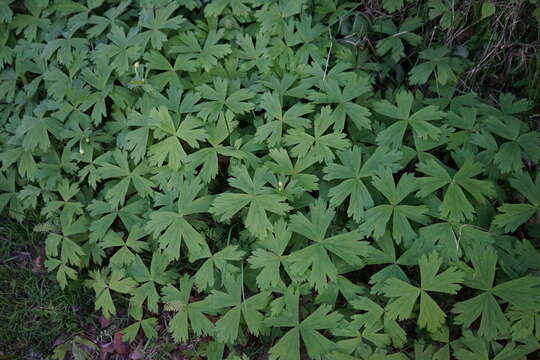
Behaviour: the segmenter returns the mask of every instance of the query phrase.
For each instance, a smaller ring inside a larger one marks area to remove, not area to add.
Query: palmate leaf
[[[34,41],[37,35],[38,29],[44,29],[49,28],[51,24],[50,20],[46,18],[42,18],[40,13],[44,6],[36,5],[29,14],[16,14],[11,21],[11,25],[14,29],[17,35],[23,33],[25,39],[30,42]]]
[[[438,47],[426,49],[420,53],[419,57],[427,61],[413,67],[409,73],[409,84],[425,84],[432,75],[434,75],[436,82],[442,85],[446,85],[448,83],[453,83],[457,82],[457,78],[456,73],[461,72],[463,66],[458,58],[449,56],[450,50],[443,46],[438,46]]]
[[[480,163],[476,162],[470,158],[467,158],[459,170],[452,175],[447,169],[440,165],[437,161],[430,159],[417,165],[417,170],[429,176],[418,178],[419,188],[417,195],[422,198],[427,196],[444,187],[445,189],[443,200],[439,208],[442,217],[457,222],[461,222],[464,220],[469,220],[473,218],[475,211],[474,207],[466,193],[473,197],[479,203],[484,203],[496,194],[491,182],[487,180],[479,180],[472,177],[482,173],[483,167]]]
[[[139,40],[139,35],[136,28],[131,28],[127,35],[122,27],[112,24],[110,32],[106,37],[112,42],[99,44],[93,54],[96,61],[107,58],[111,59],[110,66],[120,74],[123,74],[127,72],[132,61],[140,56],[142,51],[141,44]]]
[[[540,308],[536,311],[533,310],[520,308],[516,306],[511,306],[507,314],[508,319],[511,323],[512,335],[512,340],[518,340],[525,339],[532,335],[536,338],[540,338]]]
[[[520,277],[494,286],[497,261],[497,253],[490,247],[482,247],[476,246],[468,254],[473,265],[473,269],[466,267],[464,284],[468,287],[480,290],[480,294],[472,298],[456,303],[451,311],[457,314],[455,322],[467,328],[480,317],[479,335],[489,340],[493,339],[509,330],[510,324],[499,304],[498,299],[511,304],[517,309],[528,311],[534,311],[540,309],[540,303],[538,297],[538,290],[540,286],[540,278],[529,276]]]
[[[387,167],[395,171],[399,168],[398,162],[401,158],[401,153],[382,147],[377,148],[369,158],[363,162],[362,159],[362,148],[356,146],[351,149],[338,153],[341,164],[332,163],[326,166],[323,170],[325,173],[324,180],[340,180],[339,184],[329,190],[330,204],[333,206],[340,205],[349,197],[349,205],[347,211],[347,215],[358,221],[364,216],[364,210],[373,207],[374,203],[370,194],[363,181],[368,178],[375,176],[381,167]]]
[[[201,258],[206,259],[202,265],[199,268],[193,277],[196,286],[199,291],[206,290],[215,286],[215,270],[218,270],[221,274],[222,278],[227,274],[235,271],[236,267],[229,262],[233,261],[237,261],[242,259],[245,252],[238,249],[238,245],[230,245],[211,255],[209,249]]]
[[[101,179],[105,180],[113,178],[119,180],[114,182],[108,189],[105,194],[105,198],[109,201],[114,208],[124,204],[131,185],[135,188],[139,196],[144,197],[148,196],[153,192],[152,187],[155,185],[145,175],[149,175],[150,169],[146,161],[143,161],[138,165],[132,169],[130,166],[126,152],[118,150],[108,154],[108,159],[100,162],[100,166],[97,170]]]
[[[381,146],[391,146],[398,147],[402,145],[406,131],[410,127],[415,135],[422,139],[428,139],[437,140],[441,133],[441,129],[429,122],[445,118],[445,113],[439,110],[439,106],[429,105],[411,114],[414,98],[412,93],[402,90],[395,95],[396,106],[385,99],[374,103],[374,107],[375,111],[382,115],[394,119],[394,123],[382,131],[377,136],[377,143]]]
[[[282,75],[276,74],[269,74],[267,79],[262,82],[265,87],[277,93],[281,99],[285,96],[296,98],[304,98],[308,93],[309,89],[311,86],[310,82],[306,81],[306,79],[302,79],[299,82],[299,76],[293,73],[287,72]],[[314,80],[313,83],[315,83],[319,80]]]
[[[24,116],[18,128],[16,136],[20,136],[22,139],[22,144],[23,148],[33,152],[37,149],[44,151],[48,150],[51,145],[51,140],[50,135],[54,135],[56,137],[60,137],[61,129],[61,123],[56,119],[44,116],[38,113],[36,116]]]
[[[58,186],[58,191],[62,200],[57,200],[49,201],[42,209],[42,214],[43,214],[50,218],[53,213],[58,214],[65,224],[68,222],[76,215],[82,215],[83,213],[82,204],[74,198],[75,196],[80,190],[77,184],[70,184],[68,180],[64,179]]]
[[[417,342],[414,347],[414,353],[415,359],[420,360],[446,360],[450,359],[450,346],[447,344],[439,348],[435,345],[432,344],[428,345],[422,342]]]
[[[504,347],[500,344],[496,342],[490,342],[480,336],[475,335],[472,331],[465,331],[462,337],[452,343],[453,355],[459,360],[499,360],[522,359],[526,359],[528,355],[534,352],[540,347],[537,342],[528,339],[522,343],[511,342],[506,344]]]
[[[90,274],[91,279],[85,281],[85,285],[92,288],[95,292],[96,296],[95,307],[96,310],[101,310],[105,318],[110,318],[110,316],[116,314],[116,308],[111,295],[111,290],[123,294],[129,294],[138,286],[137,282],[130,278],[125,276],[125,271],[121,269],[113,270],[109,277],[107,268],[101,271],[92,271]]]
[[[8,168],[11,164],[16,164],[19,175],[28,179],[34,179],[38,170],[36,162],[33,155],[31,151],[25,150],[22,146],[18,146],[13,148],[8,149],[0,155],[0,161],[2,162],[3,168]]]
[[[268,180],[268,170],[265,168],[257,168],[252,178],[245,166],[232,168],[231,172],[232,178],[229,179],[229,184],[233,187],[242,191],[242,193],[223,193],[217,196],[211,207],[210,212],[219,217],[220,221],[224,221],[229,219],[242,209],[249,205],[247,215],[244,221],[247,228],[253,235],[260,237],[265,237],[268,231],[271,231],[272,226],[268,218],[267,212],[274,213],[282,216],[288,212],[291,208],[285,201],[283,196],[273,193],[271,189],[265,186]]]
[[[10,4],[15,0],[9,0],[5,2],[3,2],[0,6],[0,22],[8,23],[11,21],[13,14],[12,10],[10,8]]]
[[[389,315],[383,307],[368,298],[363,296],[350,302],[351,306],[356,310],[362,312],[352,316],[352,321],[350,325],[361,331],[361,336],[365,339],[373,343],[379,348],[383,348],[392,344],[397,347],[401,347],[406,341],[406,333],[395,320],[389,318]]]
[[[405,56],[405,42],[406,42],[414,46],[419,44],[422,39],[419,35],[414,33],[414,30],[423,25],[422,20],[418,17],[407,17],[398,28],[391,20],[386,20],[386,19],[378,21],[373,25],[373,31],[386,35],[386,37],[378,41],[376,45],[376,51],[378,55],[383,56],[389,53],[393,61],[397,62]]]
[[[168,209],[161,209],[150,214],[150,219],[145,228],[155,236],[158,240],[159,246],[163,251],[165,256],[172,260],[180,258],[182,242],[187,247],[189,258],[192,261],[206,255],[208,251],[208,247],[205,240],[204,235],[195,229],[189,220],[189,216],[196,214],[207,212],[214,198],[207,195],[199,196],[205,185],[198,180],[192,180],[190,181],[182,181],[177,185],[178,193],[174,206],[174,210]]]
[[[113,98],[114,85],[111,78],[112,68],[104,59],[100,59],[96,64],[96,68],[92,71],[88,69],[83,70],[82,73],[85,82],[91,86],[94,90],[85,100],[82,105],[81,109],[85,111],[91,107],[92,107],[91,117],[95,124],[100,124],[107,112],[106,101],[107,98]]]
[[[343,316],[336,312],[331,312],[331,307],[328,305],[322,305],[302,320],[300,318],[299,303],[300,297],[298,292],[289,287],[284,294],[284,310],[280,315],[268,318],[264,321],[267,326],[284,328],[290,328],[273,346],[269,351],[271,360],[283,359],[300,360],[300,340],[301,338],[310,358],[319,360],[335,348],[335,344],[320,333],[321,330],[337,328]]]
[[[99,242],[99,246],[104,249],[116,248],[116,252],[110,257],[109,262],[111,269],[120,269],[129,266],[135,258],[135,254],[149,249],[149,243],[143,238],[148,235],[148,232],[138,224],[135,224],[124,241],[123,234],[111,231],[107,232],[103,240]]]
[[[513,117],[498,118],[493,116],[488,118],[484,127],[473,135],[473,142],[487,151],[491,151],[492,160],[502,173],[513,173],[518,174],[522,173],[525,166],[524,159],[529,159],[534,162],[540,161],[540,137],[537,131],[529,131],[523,122]],[[499,146],[495,137],[502,139],[503,143]]]
[[[529,204],[515,204],[505,203],[497,209],[502,213],[496,215],[493,224],[498,226],[509,232],[513,232],[520,226],[529,220],[535,214],[540,215],[540,173],[537,173],[535,183],[527,173],[524,173],[509,180],[511,186],[518,191],[528,200]]]
[[[212,309],[227,309],[227,311],[215,324],[218,341],[226,343],[234,343],[238,335],[241,319],[243,319],[251,333],[257,336],[264,327],[264,317],[260,311],[265,308],[268,301],[269,294],[264,291],[250,297],[245,297],[243,287],[243,283],[241,277],[228,274],[230,275],[225,275],[225,286],[226,292],[214,290],[205,300]]]
[[[88,19],[88,24],[91,25],[86,31],[88,38],[92,38],[96,37],[100,35],[108,29],[106,28],[116,25],[118,26],[124,23],[124,22],[118,19],[126,10],[129,6],[129,2],[121,2],[115,7],[109,7],[103,14],[104,16],[95,15],[91,15]]]
[[[371,275],[369,282],[371,286],[370,290],[372,294],[381,294],[388,279],[395,278],[408,282],[408,278],[404,270],[406,266],[410,266],[417,265],[421,256],[432,252],[434,248],[430,243],[421,238],[417,240],[405,251],[399,257],[396,252],[398,249],[388,230],[381,238],[376,239],[374,244],[370,249],[366,260],[366,264],[371,265],[388,265]]]
[[[161,71],[157,74],[149,76],[149,81],[157,87],[157,89],[162,89],[167,85],[178,88],[181,88],[182,84],[182,78],[179,73],[183,71],[192,72],[196,70],[197,65],[196,61],[191,58],[190,55],[180,55],[174,58],[172,63],[164,56],[159,52],[154,51],[145,53],[144,58],[147,62],[148,68],[155,71]]]
[[[231,13],[238,16],[243,16],[247,15],[250,10],[249,4],[253,3],[253,0],[217,0],[210,3],[205,7],[204,12],[205,16],[209,17],[221,15],[226,9],[230,8]]]
[[[129,342],[134,341],[138,334],[141,328],[146,338],[150,340],[155,339],[159,336],[156,330],[158,319],[154,317],[143,319],[139,317],[136,322],[132,324],[126,328],[122,330],[122,341]]]
[[[281,102],[277,93],[265,93],[261,95],[261,106],[265,113],[268,122],[262,126],[258,127],[254,138],[258,142],[266,141],[269,147],[280,145],[285,125],[293,128],[306,128],[311,126],[310,121],[303,116],[313,112],[313,105],[307,104],[297,103],[287,110],[283,111]]]
[[[62,287],[88,285],[99,316],[127,315],[123,341],[152,342],[167,331],[175,344],[190,344],[180,356],[213,360],[267,357],[271,359],[378,360],[520,359],[534,358],[540,332],[539,264],[537,215],[540,205],[536,164],[540,158],[540,143],[533,112],[535,104],[505,93],[486,102],[462,86],[454,88],[458,76],[487,41],[497,45],[497,30],[472,47],[443,45],[473,12],[483,10],[464,1],[436,0],[387,0],[359,3],[333,0],[144,0],[6,0],[0,1],[0,234],[9,238],[12,218],[25,224],[41,213],[47,222],[36,227],[31,238],[45,245],[46,267]],[[61,346],[52,357],[88,357],[76,338]],[[468,22],[470,31],[487,30],[493,17],[478,23]],[[468,74],[480,80],[488,77],[474,69]],[[516,79],[527,66],[518,66],[513,74]],[[433,24],[448,32],[433,31]]]
[[[80,244],[80,238],[84,236],[87,230],[88,222],[87,218],[83,216],[77,219],[67,218],[63,218],[61,225],[62,230],[60,234],[54,233],[50,233],[45,241],[45,251],[48,258],[44,263],[48,271],[56,270],[56,278],[63,289],[67,284],[67,278],[77,279],[77,272],[71,266],[82,266],[81,257],[87,255]]]
[[[140,15],[142,28],[147,30],[142,32],[141,35],[146,41],[150,40],[152,47],[159,50],[167,39],[167,33],[163,31],[180,29],[180,25],[186,20],[180,15],[172,17],[173,12],[180,6],[176,3],[172,2],[166,6],[162,6],[156,9],[148,8],[143,8],[143,9]]]
[[[248,71],[254,67],[256,67],[262,73],[266,73],[268,70],[271,63],[269,56],[269,49],[268,47],[270,39],[265,33],[259,31],[256,36],[255,40],[247,34],[243,35],[238,35],[237,43],[242,48],[237,52],[239,59],[245,60],[240,67],[240,71]],[[213,4],[218,2],[216,0]]]
[[[94,242],[101,240],[116,220],[120,220],[126,229],[130,230],[135,224],[139,224],[143,221],[141,215],[147,210],[148,202],[135,196],[134,195],[123,207],[115,207],[107,202],[95,200],[86,207],[93,218],[90,227],[90,240]]]
[[[302,13],[300,16],[300,20],[295,22],[296,28],[296,32],[290,37],[286,37],[286,42],[290,47],[295,46],[295,55],[298,59],[299,63],[305,64],[309,63],[310,58],[317,63],[322,63],[325,55],[327,54],[326,49],[329,45],[326,38],[320,36],[327,30],[320,22],[313,20],[312,16],[306,13]]]
[[[327,304],[335,308],[338,302],[342,295],[348,303],[355,299],[366,294],[366,289],[363,285],[354,283],[346,277],[346,273],[350,271],[346,266],[340,266],[338,270],[339,274],[337,277],[337,281],[329,283],[327,287],[316,296],[315,300],[315,304]],[[293,280],[297,282],[297,279]]]
[[[308,169],[315,163],[314,157],[307,156],[299,158],[293,163],[286,149],[280,148],[273,149],[270,149],[269,154],[273,161],[266,161],[265,166],[272,170],[273,173],[290,177],[291,181],[295,181],[306,191],[316,190],[318,187],[318,182],[319,180],[317,176],[309,173]]]
[[[337,80],[330,79],[321,81],[319,85],[321,92],[313,92],[307,97],[317,104],[334,104],[333,115],[335,119],[334,125],[334,129],[341,132],[345,126],[345,122],[346,118],[351,119],[354,124],[359,130],[366,129],[371,129],[371,122],[369,118],[371,112],[365,107],[354,102],[354,99],[364,96],[371,91],[370,79],[366,77],[358,77],[351,73],[350,77],[346,79],[345,86],[342,91]]]
[[[280,0],[280,1],[266,3],[263,7],[256,12],[255,16],[260,24],[262,32],[280,37],[284,37],[288,24],[287,20],[295,15],[300,13],[302,9],[302,4],[297,2],[292,2]]]
[[[216,309],[212,309],[207,301],[199,301],[193,300],[191,294],[193,290],[194,280],[186,274],[180,278],[180,287],[176,288],[171,283],[162,289],[162,300],[165,304],[165,311],[172,311],[176,313],[169,322],[168,326],[174,340],[178,342],[185,341],[189,338],[190,332],[196,336],[207,335],[211,335],[215,332],[213,324],[205,315],[206,312],[211,312]]]
[[[418,183],[416,178],[411,174],[403,174],[396,185],[390,168],[383,168],[381,173],[373,177],[372,184],[387,200],[388,204],[381,204],[367,210],[364,221],[360,223],[359,232],[365,235],[373,234],[374,238],[379,238],[386,232],[387,226],[391,220],[392,226],[392,237],[399,243],[402,241],[409,242],[415,237],[416,233],[411,225],[411,221],[421,224],[426,224],[429,218],[426,214],[429,209],[424,205],[413,205],[403,204],[404,200],[418,188]]]
[[[178,170],[187,156],[181,142],[187,143],[191,148],[199,148],[199,143],[207,138],[207,134],[204,128],[202,128],[202,122],[196,118],[188,115],[180,121],[178,127],[165,107],[162,106],[152,110],[149,115],[151,120],[150,125],[161,132],[157,134],[165,134],[162,140],[150,146],[148,150],[149,156],[149,162],[154,165],[161,166],[167,160],[167,165],[174,170]],[[154,137],[160,139],[163,137],[154,133]]]
[[[198,175],[204,182],[208,183],[217,176],[219,169],[219,157],[229,157],[237,159],[241,159],[245,156],[244,152],[233,147],[223,144],[230,134],[237,126],[239,122],[233,121],[233,114],[227,113],[224,117],[220,117],[217,123],[207,125],[208,137],[207,141],[211,146],[204,147],[196,152],[190,154],[186,160],[190,168],[200,168]]]
[[[56,60],[61,64],[67,66],[71,64],[74,59],[74,53],[79,52],[87,52],[88,40],[81,38],[74,38],[69,36],[65,38],[59,38],[48,42],[43,49],[42,55],[45,59],[49,60],[56,52]]]
[[[207,71],[217,64],[218,60],[229,54],[231,52],[231,48],[229,44],[217,44],[224,37],[224,28],[217,31],[213,30],[209,31],[204,42],[200,41],[194,33],[190,31],[179,35],[175,40],[178,45],[172,45],[170,51],[173,55],[177,53],[190,55],[195,60],[197,65]]]
[[[141,319],[143,312],[143,305],[146,301],[146,306],[148,310],[154,313],[158,313],[158,305],[160,298],[156,285],[163,285],[171,283],[177,274],[172,270],[166,270],[170,263],[169,258],[157,251],[152,254],[150,268],[147,267],[139,255],[135,255],[135,257],[128,269],[127,274],[140,285],[131,292],[132,296],[130,300],[130,314],[136,319]]]
[[[492,244],[496,241],[490,232],[470,224],[464,224],[447,221],[442,221],[431,224],[420,229],[419,234],[421,239],[435,248],[444,260],[457,261],[463,254],[463,248],[476,244],[488,245]]]
[[[273,224],[273,229],[271,234],[260,242],[261,248],[254,250],[251,256],[247,259],[253,269],[261,269],[256,278],[257,285],[261,290],[266,290],[272,287],[277,287],[284,284],[280,273],[287,258],[283,254],[291,238],[292,234],[288,228],[286,223],[282,218]]]
[[[0,173],[0,213],[4,210],[8,211],[9,216],[20,222],[24,219],[23,208],[19,200],[18,195],[20,195],[16,189],[16,173],[15,169],[11,168],[9,170],[4,172]]]
[[[420,296],[420,308],[417,322],[419,326],[426,329],[431,332],[438,330],[444,323],[446,315],[439,306],[427,292],[436,292],[450,294],[456,294],[461,287],[459,284],[463,281],[464,274],[455,267],[451,267],[441,273],[438,272],[442,264],[442,260],[436,252],[429,255],[424,255],[419,259],[420,276],[421,282],[419,287],[414,286],[402,280],[395,278],[388,279],[383,290],[384,295],[392,300],[386,307],[387,312],[390,319],[395,319],[402,320],[409,319],[412,315],[413,309]]]
[[[335,215],[335,210],[328,208],[323,199],[319,199],[310,205],[309,219],[301,213],[291,215],[290,230],[310,240],[313,243],[290,254],[288,260],[291,264],[290,270],[294,275],[303,276],[311,286],[315,287],[318,291],[324,289],[329,281],[336,281],[338,271],[329,254],[341,259],[351,266],[363,266],[363,257],[367,256],[370,247],[367,242],[360,240],[360,234],[356,232],[346,232],[327,237],[328,229]]]
[[[208,100],[197,105],[195,109],[199,112],[199,116],[204,120],[215,122],[221,117],[225,117],[227,112],[231,112],[238,115],[248,112],[254,108],[254,104],[246,101],[252,99],[254,95],[249,89],[237,89],[230,85],[229,81],[221,78],[216,78],[213,82],[213,88],[207,84],[201,85],[197,90],[201,94],[202,98]]]
[[[327,134],[326,133],[332,124],[336,123],[336,117],[329,106],[324,106],[321,110],[320,114],[315,118],[313,130],[313,136],[302,129],[290,129],[284,139],[286,146],[293,146],[290,153],[295,157],[302,158],[308,155],[313,157],[316,161],[328,163],[332,161],[335,157],[334,150],[344,150],[349,147],[350,141],[346,138],[344,133],[337,131]]]

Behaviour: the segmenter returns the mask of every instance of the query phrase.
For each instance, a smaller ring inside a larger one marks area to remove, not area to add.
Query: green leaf
[[[342,204],[349,197],[349,206],[347,211],[347,215],[358,221],[363,218],[365,209],[373,207],[374,203],[369,191],[362,180],[375,176],[378,171],[383,167],[387,167],[395,171],[399,168],[398,162],[401,158],[401,153],[387,149],[383,147],[377,148],[371,156],[364,162],[362,162],[362,148],[358,147],[353,147],[352,149],[337,153],[342,164],[337,164],[333,163],[326,166],[323,170],[325,173],[324,180],[341,180],[339,184],[329,190],[330,201],[330,205],[335,206]]]
[[[221,118],[225,118],[228,112],[239,115],[250,111],[254,108],[254,104],[246,101],[251,99],[254,95],[250,90],[241,88],[237,90],[228,80],[217,78],[213,81],[213,88],[205,84],[200,86],[198,90],[202,98],[208,101],[198,104],[195,108],[201,118],[208,121],[214,122]]]
[[[243,318],[250,332],[257,336],[263,328],[263,316],[260,311],[265,308],[268,301],[268,294],[263,291],[253,296],[246,298],[244,294],[242,279],[239,277],[235,277],[230,275],[225,277],[225,284],[226,293],[221,291],[213,290],[206,300],[213,309],[219,309],[228,308],[227,312],[216,322],[216,327],[217,337],[220,342],[228,343],[232,343],[237,339],[241,318]]]
[[[420,189],[417,195],[423,198],[442,188],[446,188],[444,194],[442,203],[439,208],[442,217],[450,220],[459,222],[472,219],[476,210],[469,200],[470,195],[479,203],[486,203],[487,199],[495,196],[495,191],[491,182],[487,180],[482,180],[474,179],[473,177],[483,172],[483,166],[468,157],[461,168],[456,172],[452,176],[447,169],[440,165],[437,161],[430,159],[417,165],[418,170],[429,176],[418,178]],[[466,194],[465,190],[469,194],[468,198]]]
[[[406,131],[410,127],[413,133],[421,139],[428,139],[437,140],[441,134],[441,130],[429,122],[445,118],[445,113],[439,110],[439,106],[429,105],[411,114],[414,98],[412,93],[402,90],[396,94],[396,105],[393,104],[386,100],[379,101],[374,103],[374,110],[380,114],[395,120],[393,124],[389,126],[377,135],[377,143],[381,146],[389,146],[398,147],[402,145]]]
[[[209,31],[204,42],[199,40],[195,34],[190,31],[180,34],[177,39],[177,45],[171,46],[171,53],[173,54],[177,53],[190,55],[195,60],[197,65],[201,67],[206,71],[210,70],[213,66],[217,65],[219,59],[223,58],[231,52],[231,48],[229,44],[221,44],[217,43],[224,37],[224,28],[217,31],[213,30]]]
[[[174,340],[178,342],[187,341],[190,335],[190,329],[195,336],[210,335],[214,334],[214,327],[211,321],[204,314],[212,311],[207,302],[203,301],[194,301],[191,296],[194,284],[194,280],[187,275],[183,275],[180,279],[180,287],[179,289],[170,284],[162,289],[162,300],[165,304],[164,310],[176,313],[168,323],[169,331],[172,335]]]
[[[178,193],[175,199],[174,210],[163,208],[150,214],[150,219],[145,228],[155,236],[158,240],[159,246],[171,260],[179,259],[181,254],[181,246],[183,242],[187,248],[189,257],[191,261],[205,255],[208,250],[204,235],[197,231],[190,222],[190,220],[194,214],[208,212],[210,205],[213,200],[213,196],[199,196],[205,185],[198,180],[180,182],[177,187]]]
[[[270,349],[270,359],[285,359],[300,360],[300,338],[302,339],[310,358],[320,360],[325,355],[335,348],[335,344],[322,335],[319,331],[335,328],[341,320],[342,316],[336,312],[331,312],[330,306],[326,305],[322,305],[301,321],[299,314],[299,294],[288,288],[284,295],[285,309],[281,315],[269,318],[265,321],[266,325],[273,327],[283,327],[290,328]]]
[[[199,143],[207,138],[206,132],[202,127],[202,122],[194,117],[188,116],[180,122],[178,126],[174,122],[169,113],[165,107],[159,107],[158,109],[154,109],[150,112],[151,124],[163,134],[166,134],[161,141],[156,143],[149,147],[148,151],[150,164],[160,166],[164,164],[167,158],[167,165],[174,170],[178,170],[187,157],[187,155],[181,143],[186,142],[191,148],[199,148]],[[163,138],[160,135],[159,139]]]
[[[285,135],[285,145],[292,146],[291,153],[294,157],[300,158],[307,157],[308,154],[318,162],[324,161],[326,163],[331,162],[335,157],[334,150],[344,150],[349,147],[350,141],[345,138],[345,134],[341,132],[334,132],[325,134],[331,125],[336,122],[336,115],[331,110],[330,106],[323,106],[320,113],[315,119],[313,131],[313,135],[307,133],[303,130],[297,129],[289,129],[287,135]]]
[[[334,130],[340,131],[344,130],[346,118],[349,118],[359,130],[365,129],[371,129],[371,121],[368,117],[372,114],[367,108],[356,103],[354,99],[358,98],[370,92],[371,88],[370,79],[367,77],[358,77],[351,74],[351,77],[347,79],[345,86],[342,91],[338,82],[332,79],[324,80],[319,85],[322,92],[314,92],[310,94],[308,98],[318,104],[336,104],[332,114],[335,119]]]
[[[268,122],[262,126],[258,127],[255,136],[257,142],[267,141],[268,146],[272,147],[280,144],[285,125],[291,128],[305,128],[310,126],[310,121],[303,117],[303,116],[312,112],[314,108],[308,104],[295,104],[286,111],[282,111],[282,105],[278,95],[275,93],[264,93],[261,97],[261,106],[265,112]]]
[[[271,189],[265,186],[268,180],[268,171],[264,168],[257,168],[252,179],[246,167],[244,166],[231,169],[231,174],[233,177],[229,179],[229,184],[233,187],[242,191],[244,193],[221,193],[214,201],[210,210],[213,214],[220,217],[220,221],[224,221],[229,219],[243,208],[249,205],[248,211],[244,221],[249,231],[255,236],[264,237],[271,230],[272,226],[268,218],[267,212],[283,215],[292,208],[284,202],[285,198],[280,195],[272,193]]]
[[[301,213],[291,215],[290,230],[310,240],[312,244],[294,252],[289,256],[288,260],[291,264],[290,271],[295,275],[304,275],[310,285],[319,290],[324,289],[329,281],[335,281],[337,276],[337,269],[329,254],[331,254],[352,266],[363,266],[363,257],[367,257],[370,246],[365,242],[359,240],[360,236],[355,232],[346,232],[327,237],[328,229],[336,213],[322,200],[320,199],[310,205],[309,219]]]
[[[376,238],[380,238],[386,232],[387,226],[391,220],[392,228],[392,235],[399,244],[403,240],[408,242],[417,235],[411,224],[411,221],[422,224],[427,223],[428,219],[426,215],[428,208],[424,205],[410,205],[402,204],[406,198],[418,188],[417,179],[411,174],[404,174],[396,185],[390,168],[384,168],[378,176],[374,176],[372,183],[375,187],[387,200],[388,204],[381,204],[371,208],[366,211],[365,218],[359,228],[360,233],[368,235],[372,234]]]
[[[101,162],[98,171],[101,179],[105,180],[113,178],[119,179],[112,185],[108,189],[104,197],[111,203],[114,208],[124,204],[126,197],[132,185],[141,197],[145,197],[149,195],[153,192],[152,188],[155,184],[144,176],[149,174],[150,170],[148,164],[144,161],[132,169],[130,166],[126,153],[119,150],[117,150],[111,154],[112,159]]]
[[[389,12],[392,13],[400,9],[404,6],[404,1],[402,0],[383,0],[383,8]]]
[[[456,83],[458,79],[456,73],[461,73],[463,66],[459,59],[449,56],[450,50],[443,46],[438,46],[438,47],[427,49],[421,52],[419,57],[427,61],[413,67],[409,73],[409,83],[414,85],[425,84],[433,74],[434,75],[436,82],[441,85],[452,84]]]
[[[514,178],[510,179],[510,185],[521,193],[531,204],[504,204],[497,209],[502,213],[496,215],[493,224],[502,228],[507,232],[513,232],[520,226],[529,220],[535,213],[538,214],[540,210],[540,176],[536,175],[536,181],[534,182],[528,174],[524,173]]]
[[[145,302],[149,311],[156,313],[158,312],[158,304],[160,297],[156,287],[158,284],[163,285],[171,282],[175,275],[172,270],[166,270],[170,262],[167,256],[162,255],[158,252],[154,252],[151,260],[150,269],[145,265],[140,256],[136,255],[135,259],[129,267],[128,274],[139,283],[138,287],[132,291],[132,296],[130,300],[131,309],[130,313],[134,318],[138,318],[142,317],[143,305]]]
[[[280,272],[284,265],[284,261],[286,258],[283,254],[291,238],[292,233],[289,230],[285,221],[281,218],[277,222],[273,224],[273,229],[271,234],[265,239],[261,241],[261,247],[253,251],[252,256],[247,259],[253,269],[261,269],[256,279],[258,287],[263,290],[267,290],[271,287],[277,287],[282,284],[282,278]]]
[[[437,330],[444,324],[446,315],[439,306],[427,292],[434,292],[450,294],[456,294],[461,286],[459,285],[463,280],[463,273],[454,267],[449,268],[440,274],[439,270],[442,264],[442,260],[436,252],[430,255],[423,255],[419,261],[421,283],[419,287],[414,286],[402,280],[395,278],[387,280],[386,285],[383,289],[383,292],[386,297],[393,299],[387,306],[388,316],[392,319],[405,320],[411,318],[414,306],[420,296],[420,308],[418,316],[418,322],[419,326],[433,332]]]
[[[116,309],[111,294],[110,290],[124,294],[129,294],[137,287],[137,282],[130,278],[125,276],[125,272],[119,269],[113,271],[109,278],[107,270],[101,271],[93,271],[90,275],[92,280],[86,280],[85,285],[94,289],[96,296],[95,309],[100,310],[101,308],[103,314],[106,318],[110,318],[110,315],[116,315]]]
[[[482,5],[481,12],[481,20],[483,20],[490,17],[495,13],[496,9],[495,5],[490,0],[486,0]]]
[[[480,247],[476,247],[470,254],[474,269],[468,269],[464,282],[466,286],[485,291],[478,295],[468,300],[456,303],[451,311],[457,313],[456,322],[468,327],[479,317],[481,318],[478,334],[488,339],[492,339],[510,329],[510,323],[501,309],[496,297],[524,309],[533,309],[538,306],[537,290],[540,285],[539,279],[527,276],[493,286],[497,261],[497,255],[491,247],[480,251]]]
[[[223,278],[226,273],[232,272],[234,268],[230,263],[230,261],[237,261],[242,259],[245,252],[238,250],[238,246],[234,245],[235,246],[228,246],[215,254],[204,256],[207,260],[202,264],[193,277],[198,290],[205,290],[215,285],[215,280],[214,273],[216,268],[222,275]]]

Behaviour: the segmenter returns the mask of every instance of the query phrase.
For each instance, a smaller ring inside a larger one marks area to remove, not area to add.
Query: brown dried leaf
[[[105,329],[111,325],[111,320],[108,319],[103,316],[100,316],[99,319],[99,321],[101,329]]]
[[[119,354],[126,354],[130,351],[129,344],[128,344],[122,341],[123,332],[119,331],[115,333],[113,341],[114,350]]]

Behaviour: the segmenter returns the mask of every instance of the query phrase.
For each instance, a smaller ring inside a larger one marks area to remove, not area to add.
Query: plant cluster
[[[441,359],[524,359],[540,346],[540,230],[537,223],[540,209],[540,135],[529,117],[532,104],[509,93],[497,94],[494,102],[487,103],[465,88],[460,76],[472,66],[465,44],[451,45],[423,36],[427,28],[447,32],[454,25],[453,1],[431,0],[418,3],[401,0],[353,3],[334,0],[293,1],[233,0],[147,0],[118,2],[110,0],[8,0],[0,3],[0,162],[0,208],[11,217],[23,222],[27,212],[37,208],[48,221],[39,230],[47,232],[45,265],[63,287],[79,281],[95,291],[95,307],[107,318],[126,308],[132,322],[123,332],[126,342],[141,336],[157,338],[157,326],[164,326],[176,342],[187,342],[196,337],[211,339],[212,358],[245,358],[254,338],[270,359]],[[477,10],[479,21],[488,21],[498,10],[490,0]]]

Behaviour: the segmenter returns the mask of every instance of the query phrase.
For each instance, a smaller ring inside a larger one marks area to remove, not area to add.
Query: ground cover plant
[[[176,355],[194,359],[498,359],[524,359],[538,357],[540,334],[540,263],[538,218],[540,209],[539,59],[538,48],[540,11],[535,1],[382,1],[144,0],[136,1],[8,0],[0,3],[0,208],[4,216],[24,224],[36,213],[41,216],[34,229],[41,237],[45,268],[66,292],[83,287],[94,294],[94,310],[105,319],[128,318],[108,348],[81,335],[55,347],[52,358],[143,357],[146,347],[129,354],[127,343],[170,343]]]

